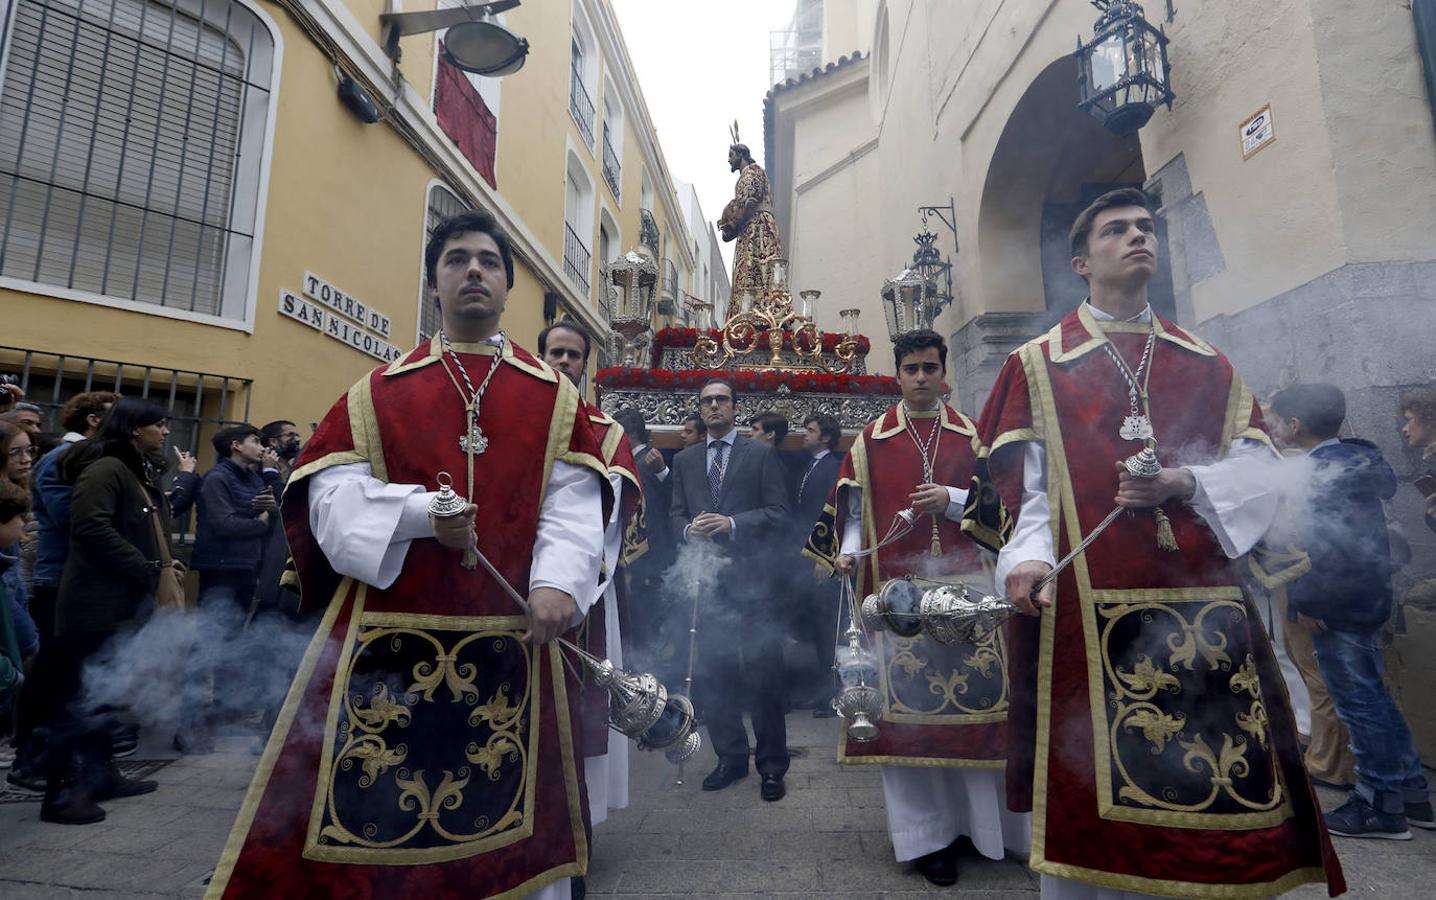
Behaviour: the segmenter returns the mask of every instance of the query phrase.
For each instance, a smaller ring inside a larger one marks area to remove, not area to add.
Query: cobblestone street
[[[684,787],[673,786],[675,769],[656,753],[633,753],[631,807],[613,814],[597,831],[588,884],[590,895],[606,898],[721,897],[903,898],[948,893],[1003,900],[1037,897],[1037,880],[1020,861],[963,857],[957,886],[936,889],[908,867],[895,864],[887,838],[877,769],[836,766],[833,755],[836,720],[814,720],[805,709],[789,715],[790,743],[798,752],[787,780],[788,797],[773,805],[760,801],[756,775],[715,794],[702,792],[697,785],[713,763],[710,753],[688,767]],[[0,898],[24,900],[199,897],[218,857],[256,761],[247,736],[223,739],[216,755],[176,759],[153,774],[161,788],[150,796],[107,803],[108,819],[96,826],[58,826],[38,822],[38,801],[0,803]],[[1353,896],[1398,900],[1430,896],[1429,886],[1436,882],[1436,833],[1416,830],[1414,841],[1337,841]],[[173,756],[143,743],[136,758],[156,760]],[[1309,886],[1286,896],[1311,900],[1325,896],[1324,889]],[[1322,792],[1325,805],[1340,802],[1335,792]]]

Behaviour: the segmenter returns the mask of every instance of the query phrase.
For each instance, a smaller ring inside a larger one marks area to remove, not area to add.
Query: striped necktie
[[[713,445],[714,455],[713,462],[708,471],[708,480],[710,492],[710,497],[714,512],[718,509],[720,492],[725,470],[725,453],[728,445],[722,441],[715,441]]]

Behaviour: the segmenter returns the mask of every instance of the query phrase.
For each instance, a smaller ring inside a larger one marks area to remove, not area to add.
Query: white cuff
[[[968,499],[969,490],[952,486],[945,486],[949,496],[949,503],[944,513],[945,517],[951,521],[961,522]]]

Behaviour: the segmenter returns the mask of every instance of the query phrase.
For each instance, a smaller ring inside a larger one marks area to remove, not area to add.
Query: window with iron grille
[[[46,292],[58,288],[70,296],[138,302],[171,311],[245,320],[257,261],[257,229],[275,69],[274,38],[261,18],[236,0],[13,0],[4,40],[6,55],[0,90],[0,275],[12,286]]]
[[[441,184],[431,184],[428,192],[424,246],[426,247],[437,225],[448,217],[467,211],[470,207],[453,191]],[[429,287],[426,273],[421,275],[421,284],[418,323],[418,343],[422,344],[430,340],[438,331],[442,324],[441,314],[432,291]]]

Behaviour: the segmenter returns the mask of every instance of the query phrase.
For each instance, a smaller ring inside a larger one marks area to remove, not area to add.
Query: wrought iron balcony
[[[571,67],[570,113],[584,138],[586,144],[592,148],[594,138],[594,126],[595,108],[577,68]]]
[[[676,268],[671,259],[663,258],[661,265],[661,275],[662,295],[663,299],[678,301],[678,281]]]
[[[607,121],[605,120],[603,132],[602,169],[603,176],[615,199],[620,199],[621,171],[621,165],[612,145],[610,135],[611,130]]]
[[[582,240],[569,224],[565,223],[563,258],[565,272],[586,297],[590,289],[589,273],[591,265],[591,253]]]
[[[654,257],[658,257],[660,245],[660,234],[656,219],[652,211],[647,209],[640,209],[640,243],[649,248]]]

